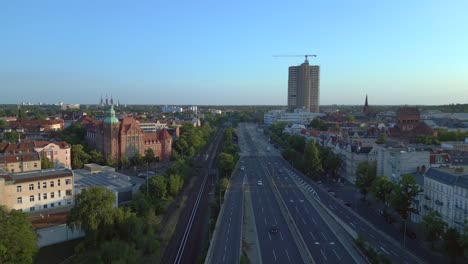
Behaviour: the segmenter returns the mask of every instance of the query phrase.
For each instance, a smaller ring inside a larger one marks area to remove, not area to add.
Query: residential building
[[[376,152],[377,170],[377,176],[385,176],[392,181],[397,181],[400,179],[401,175],[418,172],[425,172],[430,166],[430,152],[425,150],[419,150],[409,147],[387,147],[384,145],[374,145],[374,151]]]
[[[372,149],[372,147],[362,147],[355,145],[347,144],[343,149],[343,150],[340,154],[344,163],[344,172],[342,175],[346,180],[354,184],[356,181],[356,172],[357,168],[360,163],[368,162],[369,158],[369,153]]]
[[[143,132],[147,133],[151,132],[155,132],[159,131],[163,129],[167,129],[168,127],[167,122],[165,121],[155,120],[157,121],[142,121],[138,123],[143,131]]]
[[[27,120],[15,121],[9,122],[9,127],[16,131],[26,133],[48,132],[53,131],[62,130],[64,127],[64,120],[62,119],[52,119],[50,120]]]
[[[0,155],[0,168],[8,172],[14,173],[15,172],[25,172],[32,171],[41,170],[41,160],[38,153],[34,152],[29,152],[27,153],[6,154]]]
[[[289,124],[308,124],[315,118],[324,116],[324,114],[305,111],[300,111],[296,110],[296,111],[291,113],[284,110],[274,110],[264,113],[264,124],[269,125],[279,122],[285,122]]]
[[[303,109],[310,112],[319,113],[319,101],[320,79],[320,67],[317,65],[309,65],[307,57],[303,64],[297,66],[293,66],[289,67],[288,88],[288,107],[290,110],[299,109]]]
[[[101,152],[106,157],[111,157],[118,160],[124,155],[129,158],[133,157],[137,153],[144,155],[145,150],[152,149],[156,157],[162,160],[168,159],[172,152],[172,138],[166,129],[156,132],[151,132],[145,133],[141,128],[138,122],[132,117],[125,117],[120,120],[115,117],[115,112],[112,105],[110,106],[103,121],[98,121],[88,122],[86,126],[87,130],[86,139],[89,145]]]
[[[63,167],[71,169],[71,145],[64,141],[57,142],[41,141],[23,141],[19,143],[8,143],[0,144],[0,153],[7,154],[11,155],[16,153],[32,153],[36,152],[40,154],[41,157],[47,157],[53,164],[55,168]]]
[[[67,169],[52,169],[17,173],[9,173],[0,170],[0,204],[7,206],[9,208],[19,210],[25,212],[31,212],[69,205],[73,203],[73,191],[74,179],[72,171]]]
[[[456,151],[464,152],[468,152],[468,138],[466,138],[465,141],[450,141],[442,142],[441,145],[442,149]]]
[[[468,167],[460,166],[452,167],[430,168],[426,173],[424,179],[424,198],[422,201],[422,215],[426,214],[431,210],[437,211],[442,217],[443,221],[460,232],[464,231],[465,221],[468,221],[468,174],[466,170]]]

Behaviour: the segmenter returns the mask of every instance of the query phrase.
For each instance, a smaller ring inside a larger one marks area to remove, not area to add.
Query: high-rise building
[[[309,111],[319,113],[319,98],[320,76],[320,67],[317,65],[309,65],[307,58],[304,63],[298,66],[293,66],[289,67],[288,92],[288,106],[290,110],[297,109],[304,109]]]

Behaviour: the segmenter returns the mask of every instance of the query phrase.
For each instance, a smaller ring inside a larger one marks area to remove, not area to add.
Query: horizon
[[[93,104],[99,101],[100,94],[111,94],[123,104],[160,105],[286,105],[288,78],[288,67],[302,64],[304,58],[274,58],[278,54],[318,54],[317,58],[308,59],[312,65],[321,65],[320,105],[360,105],[368,93],[370,105],[433,105],[462,104],[467,102],[468,76],[464,71],[468,60],[468,36],[463,33],[468,20],[463,11],[467,9],[468,3],[464,1],[453,1],[450,6],[436,1],[424,1],[408,2],[399,0],[386,3],[376,3],[372,1],[331,3],[313,2],[286,5],[282,2],[254,3],[243,1],[232,3],[221,3],[214,1],[181,4],[149,1],[126,3],[111,1],[68,3],[57,1],[34,2],[24,6],[16,2],[3,3],[0,21],[4,41],[0,45],[0,82],[3,92],[0,103],[32,102]]]

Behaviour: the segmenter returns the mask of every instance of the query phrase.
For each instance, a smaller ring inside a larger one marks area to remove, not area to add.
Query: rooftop
[[[106,187],[118,191],[125,189],[132,189],[132,184],[129,177],[123,174],[113,171],[112,168],[104,166],[99,172],[94,173],[89,171],[90,170],[82,169],[74,170],[75,180],[75,189],[79,189],[89,187],[101,186]]]
[[[33,181],[43,180],[64,177],[73,176],[73,172],[71,170],[67,169],[49,169],[47,170],[42,170],[26,172],[16,173],[11,173],[1,176],[0,177],[5,179],[7,181],[12,181],[15,183],[19,183]]]

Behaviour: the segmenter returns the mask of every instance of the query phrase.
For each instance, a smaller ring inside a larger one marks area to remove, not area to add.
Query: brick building
[[[85,126],[87,131],[86,138],[88,144],[98,150],[106,157],[111,157],[118,160],[124,155],[129,158],[134,156],[137,152],[144,156],[145,149],[152,149],[156,157],[162,160],[168,159],[172,152],[172,137],[165,128],[156,132],[151,132],[145,133],[141,128],[137,120],[132,117],[126,117],[120,120],[115,117],[115,112],[112,105],[106,113],[106,117],[101,121],[87,119]]]

